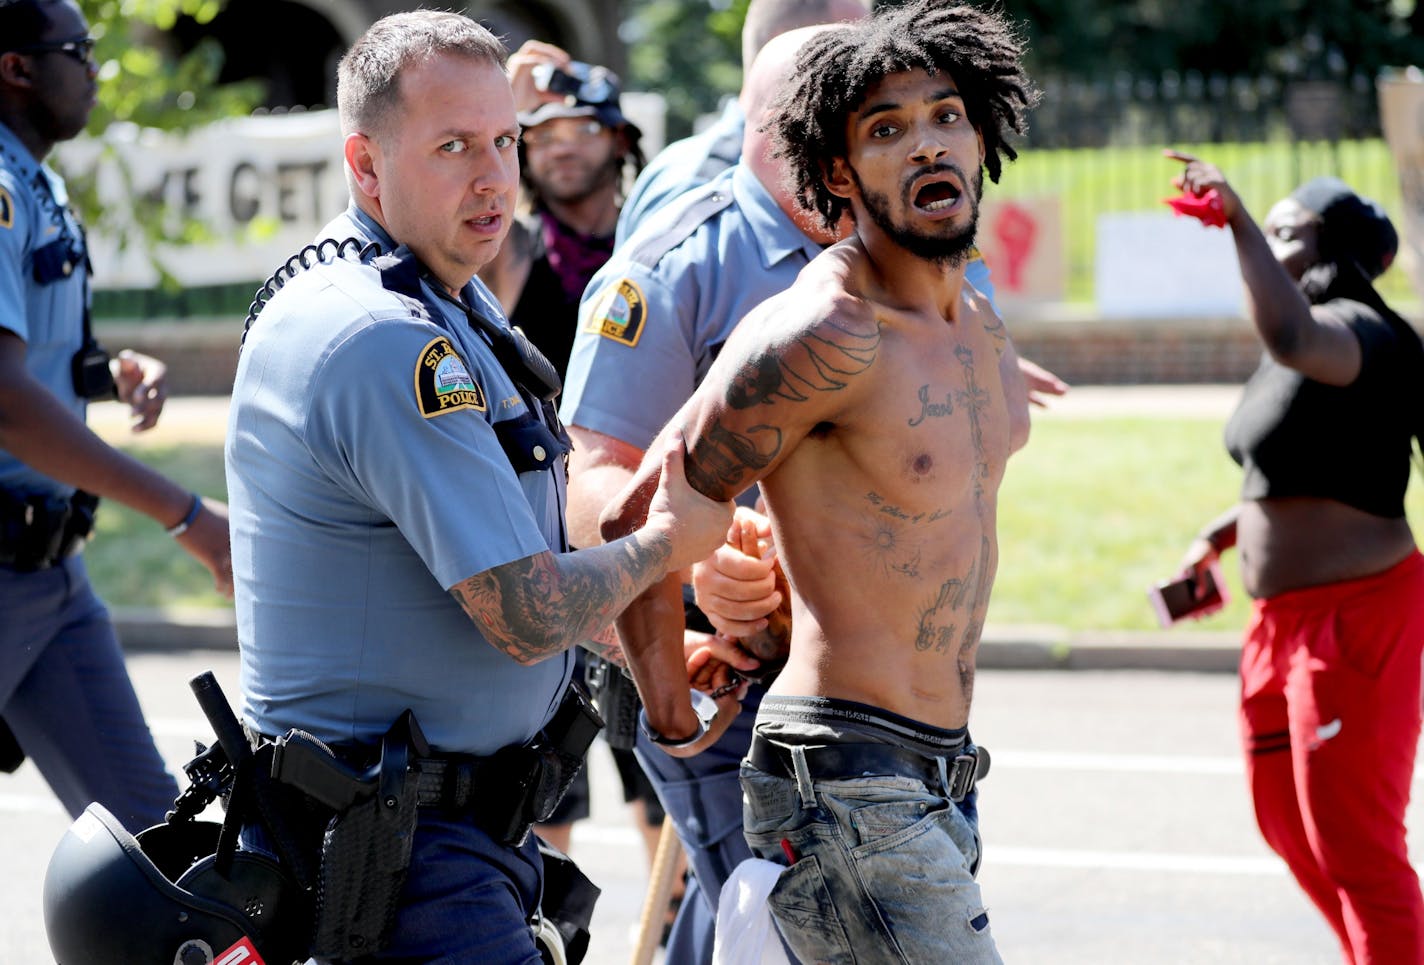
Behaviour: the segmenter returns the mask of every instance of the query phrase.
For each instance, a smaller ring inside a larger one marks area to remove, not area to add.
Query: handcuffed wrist
[[[198,495],[193,493],[191,505],[187,513],[181,521],[173,526],[166,529],[167,535],[175,538],[185,534],[195,521],[202,508],[202,498]]]
[[[692,688],[690,694],[694,711],[698,719],[698,728],[691,736],[681,739],[668,738],[653,728],[647,717],[645,708],[639,710],[639,725],[650,741],[661,746],[675,750],[685,748],[694,744],[706,734],[717,715],[719,709],[715,701],[708,695]]]

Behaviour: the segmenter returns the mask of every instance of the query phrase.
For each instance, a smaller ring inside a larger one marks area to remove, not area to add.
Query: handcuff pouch
[[[503,844],[516,847],[522,845],[533,825],[546,822],[552,815],[581,768],[588,748],[604,724],[582,684],[572,681],[564,700],[544,730],[528,744],[503,748],[494,754],[495,772],[506,776],[498,786],[490,787],[485,819],[486,829]]]

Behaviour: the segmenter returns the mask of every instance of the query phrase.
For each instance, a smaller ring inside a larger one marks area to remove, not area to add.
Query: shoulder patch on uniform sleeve
[[[15,212],[15,208],[12,196],[5,188],[0,187],[0,228],[8,229],[13,228]]]
[[[415,368],[414,381],[416,399],[422,415],[427,419],[447,413],[464,409],[487,411],[486,397],[447,337],[441,336],[430,341],[421,352]]]
[[[631,279],[623,278],[606,286],[595,300],[585,330],[631,347],[636,346],[647,320],[647,302],[640,287]]]

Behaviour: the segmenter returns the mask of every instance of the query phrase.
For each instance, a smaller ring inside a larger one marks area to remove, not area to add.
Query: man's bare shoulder
[[[879,320],[874,304],[864,296],[859,282],[855,252],[840,251],[837,245],[828,249],[804,267],[790,287],[765,301],[750,313],[737,330],[752,340],[777,344],[809,336],[828,337],[840,332],[870,337],[878,334]]]

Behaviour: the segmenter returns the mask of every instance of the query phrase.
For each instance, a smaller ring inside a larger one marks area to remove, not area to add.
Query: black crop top
[[[1312,380],[1266,356],[1247,384],[1224,432],[1227,449],[1244,471],[1242,500],[1288,497],[1330,498],[1379,517],[1396,518],[1404,516],[1404,496],[1409,480],[1412,430],[1424,380],[1424,372],[1404,370],[1407,363],[1394,329],[1376,311],[1358,302],[1337,298],[1320,306],[1345,322],[1357,336],[1362,350],[1361,372],[1351,386],[1335,387]]]

